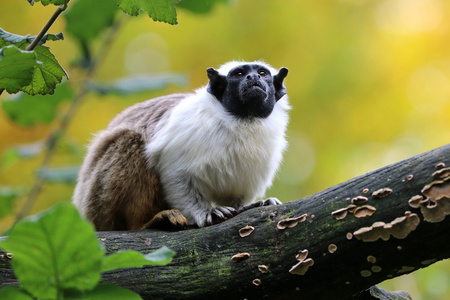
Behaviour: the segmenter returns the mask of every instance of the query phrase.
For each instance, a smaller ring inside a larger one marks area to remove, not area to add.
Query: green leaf
[[[30,43],[34,40],[36,36],[32,36],[28,35],[24,36],[10,33],[0,28],[0,47],[3,47],[3,43],[15,44],[24,42],[29,43]],[[45,34],[41,39],[38,44],[38,45],[42,45],[43,44],[48,40],[55,41],[60,40],[64,40],[64,38],[63,33],[59,33],[57,34]]]
[[[412,300],[411,296],[406,292],[402,291],[389,291],[381,288],[377,286],[372,286],[369,290],[371,295],[377,299],[386,300],[384,299],[395,300]]]
[[[100,284],[94,288],[92,291],[88,291],[77,295],[64,295],[64,299],[69,300],[102,300],[106,299],[111,300],[138,300],[142,298],[136,293],[131,291],[112,284]]]
[[[17,300],[33,300],[33,297],[31,296],[23,290],[17,287],[11,286],[4,286],[0,291],[0,299]]]
[[[138,252],[130,250],[116,253],[105,257],[103,261],[102,268],[102,272],[110,271],[112,270],[124,268],[138,268],[147,265],[165,265],[171,262],[172,258],[176,253],[164,246],[159,249],[151,253],[144,255]]]
[[[69,167],[50,168],[46,168],[39,171],[38,172],[38,176],[48,182],[55,183],[61,183],[72,184],[76,183],[76,181],[80,167],[78,166],[67,166]]]
[[[176,4],[177,7],[189,10],[190,11],[196,13],[203,14],[211,12],[214,6],[218,3],[225,3],[225,4],[229,3],[229,0],[211,0],[207,1],[189,0],[183,0]]]
[[[102,94],[114,94],[125,95],[142,92],[149,91],[153,91],[165,88],[167,85],[171,84],[182,85],[186,83],[186,79],[185,76],[177,74],[141,74],[120,79],[111,83],[107,83],[105,84],[93,82],[92,81],[88,83],[87,88],[98,92]]]
[[[79,40],[86,41],[90,41],[97,37],[99,33],[113,24],[114,18],[118,10],[117,4],[112,0],[98,0],[94,1],[90,0],[79,0],[70,4],[69,9],[64,14],[66,21],[66,29]]]
[[[66,0],[26,0],[32,5],[34,5],[35,2],[41,2],[42,4],[42,5],[46,6],[50,4],[58,5],[62,5],[66,3],[68,1]]]
[[[141,11],[145,11],[154,21],[159,21],[168,23],[173,25],[177,24],[177,17],[175,8],[175,4],[180,0],[116,0],[117,3],[122,11],[133,16],[139,15]]]
[[[56,206],[42,213],[24,220],[16,224],[11,233],[6,240],[0,242],[0,247],[6,251],[13,253],[12,267],[22,287],[35,297],[43,299],[55,299],[63,289],[89,290],[94,288],[100,279],[100,272],[104,251],[98,242],[92,225],[80,217],[74,205],[64,203]]]
[[[21,50],[14,46],[10,45],[0,49],[0,90],[5,88],[8,93],[16,93],[29,84],[32,80],[35,68],[43,65],[36,58],[36,54],[33,52]]]
[[[2,104],[3,109],[11,120],[23,126],[33,126],[39,123],[42,124],[48,124],[52,122],[57,115],[59,104],[66,99],[70,99],[74,97],[74,92],[70,85],[66,82],[59,85],[54,94],[42,96],[42,95],[31,96],[26,94],[22,94],[17,97],[12,97],[3,101]]]
[[[18,152],[16,147],[9,147],[3,151],[2,156],[0,162],[0,172],[2,172],[15,163],[20,160],[20,156]]]
[[[47,35],[40,45],[36,46],[33,51],[24,52],[35,55],[35,59],[33,68],[27,65],[27,72],[22,74],[23,70],[17,67],[25,62],[18,60],[17,63],[6,65],[7,69],[1,69],[2,61],[8,57],[5,56],[0,63],[0,89],[2,89],[2,78],[11,79],[15,79],[12,83],[10,79],[8,82],[9,84],[15,83],[15,88],[10,91],[6,88],[9,93],[15,93],[20,90],[32,95],[41,94],[53,94],[56,85],[61,82],[63,77],[69,78],[67,74],[50,51],[48,47],[43,46],[42,43],[48,40],[57,40],[62,38],[62,35]],[[23,36],[12,34],[0,29],[0,48],[6,49],[9,46],[13,45],[22,50],[25,50],[27,46],[35,37]],[[13,75],[18,76],[20,75],[19,79],[26,75],[26,80],[18,80]],[[28,62],[30,65],[30,58],[29,56]],[[32,76],[30,79],[30,72],[32,72]]]
[[[33,75],[33,78],[30,84],[21,90],[31,95],[42,94],[53,94],[55,88],[57,84],[61,82],[63,77],[69,78],[64,69],[60,66],[58,62],[54,56],[50,51],[48,47],[43,46],[39,46],[34,49],[38,59],[42,64],[35,67],[35,71]]]
[[[21,192],[17,189],[5,186],[0,186],[0,217],[2,217],[6,215],[11,213],[13,209],[13,203],[14,199],[15,199],[21,195]]]

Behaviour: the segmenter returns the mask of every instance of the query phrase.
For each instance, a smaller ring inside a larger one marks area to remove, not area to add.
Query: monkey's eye
[[[259,71],[259,73],[258,73],[261,77],[265,77],[267,74],[267,72],[265,71]]]
[[[239,77],[238,78],[243,76],[243,73],[241,72],[236,72],[235,75],[235,77]]]

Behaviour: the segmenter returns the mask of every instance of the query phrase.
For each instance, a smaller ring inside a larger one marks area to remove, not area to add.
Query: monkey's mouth
[[[248,90],[256,89],[260,89],[264,91],[265,91],[265,88],[264,87],[260,82],[256,81],[252,81],[247,83],[246,88]]]

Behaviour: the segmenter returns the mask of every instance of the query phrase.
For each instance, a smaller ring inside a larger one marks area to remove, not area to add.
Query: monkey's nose
[[[258,74],[248,74],[246,78],[249,80],[251,80],[260,79],[260,75]]]

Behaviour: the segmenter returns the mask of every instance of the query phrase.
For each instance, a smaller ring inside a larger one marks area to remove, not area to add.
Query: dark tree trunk
[[[450,256],[450,217],[444,218],[450,211],[450,170],[439,163],[450,165],[450,144],[366,174],[307,197],[278,206],[256,208],[241,214],[228,221],[214,226],[177,232],[140,231],[136,232],[98,232],[99,238],[109,253],[130,249],[146,253],[165,244],[177,253],[170,265],[159,267],[145,267],[141,269],[124,269],[105,273],[102,281],[114,283],[137,292],[145,299],[262,299],[346,299],[384,280],[408,273]],[[0,259],[0,286],[16,282],[11,270],[5,259]],[[240,230],[248,225],[254,229],[247,237],[240,237]],[[379,189],[385,189],[383,194],[376,196]],[[241,252],[241,260],[234,257]]]

